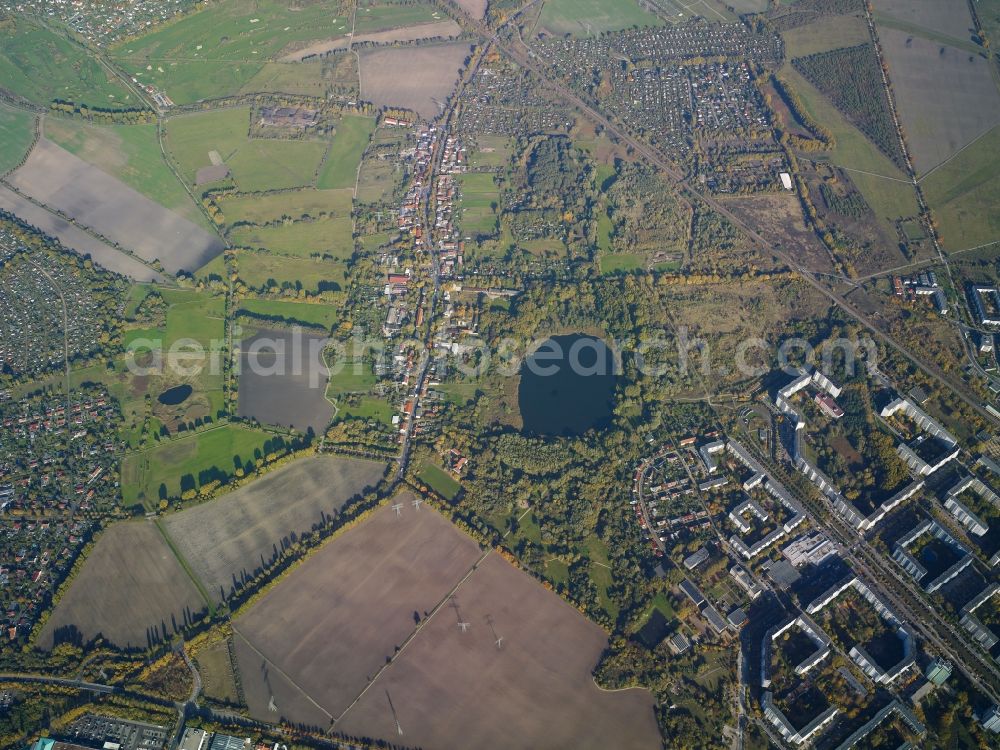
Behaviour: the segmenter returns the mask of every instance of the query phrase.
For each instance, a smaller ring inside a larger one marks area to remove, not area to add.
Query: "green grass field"
[[[341,262],[273,255],[268,253],[241,252],[237,254],[238,276],[251,287],[258,288],[273,280],[280,287],[282,283],[300,284],[304,290],[314,292],[319,290],[321,284],[328,285],[333,284],[340,288],[346,286],[346,267]]]
[[[459,182],[462,199],[461,228],[464,233],[473,235],[482,234],[488,235],[496,232],[498,221],[498,215],[494,207],[499,204],[499,189],[494,180],[494,175],[490,173],[467,173],[459,176]]]
[[[352,218],[337,218],[313,221],[302,221],[274,226],[260,227],[241,226],[230,232],[229,237],[234,246],[256,249],[262,248],[278,254],[300,257],[309,257],[315,255],[328,255],[341,260],[349,259],[353,253]]]
[[[447,20],[447,16],[439,11],[431,3],[408,5],[385,4],[377,5],[359,3],[356,19],[355,33],[359,34],[432,22]]]
[[[355,188],[358,169],[365,149],[375,128],[374,118],[356,116],[346,116],[339,122],[316,186],[322,189]]]
[[[614,228],[612,220],[606,210],[599,210],[597,217],[597,225],[596,229],[598,250],[604,254],[609,254],[613,251],[611,235]]]
[[[210,295],[199,291],[161,288],[159,292],[168,306],[165,326],[160,329],[137,329],[126,332],[125,341],[126,347],[137,338],[148,337],[159,334],[163,341],[163,348],[168,349],[181,339],[192,339],[207,347],[214,341],[221,341],[224,335],[224,325],[225,303],[223,298]],[[139,285],[140,289],[152,290],[152,285]]]
[[[572,34],[579,36],[586,36],[589,28],[589,33],[596,35],[608,31],[616,31],[636,26],[656,26],[664,23],[659,17],[642,9],[635,0],[546,0],[539,18],[537,29],[544,28],[557,35]]]
[[[227,224],[245,222],[264,224],[287,217],[297,219],[307,216],[318,218],[324,213],[349,218],[352,207],[352,193],[349,189],[335,190],[316,190],[307,188],[300,190],[260,196],[226,196],[219,200],[219,204],[224,213]]]
[[[1000,240],[1000,127],[997,127],[927,177],[923,182],[926,199],[939,222],[941,239],[946,248],[952,251],[965,249]]]
[[[441,468],[431,463],[424,463],[418,475],[419,479],[440,495],[449,501],[454,499],[460,491],[461,487],[460,483],[456,480],[448,473]]]
[[[334,398],[339,395],[353,393],[361,393],[366,392],[377,382],[371,367],[360,360],[346,360],[335,362],[331,360],[328,364],[331,370],[331,374],[327,389],[327,398]]]
[[[250,139],[248,135],[250,112],[249,108],[243,107],[176,117],[169,120],[166,126],[165,144],[176,161],[185,180],[194,186],[197,169],[211,165],[209,151],[217,151],[231,171],[240,190],[249,192],[289,188],[310,185],[325,148],[325,143],[318,141],[286,141],[274,139]]]
[[[510,140],[507,136],[498,136],[480,135],[476,138],[478,148],[470,155],[469,164],[475,168],[490,168],[503,167],[507,165],[511,155]]]
[[[600,270],[602,274],[612,274],[633,272],[643,268],[642,258],[634,254],[610,254],[602,255],[599,259]]]
[[[349,29],[347,19],[333,15],[340,3],[322,2],[301,5],[291,13],[287,4],[273,0],[256,0],[252,2],[219,2],[156,27],[147,35],[115,45],[110,52],[119,64],[142,82],[164,90],[178,104],[235,94],[245,87],[263,68],[264,64],[292,42],[319,40],[343,34]]]
[[[68,151],[115,177],[152,200],[205,228],[210,228],[208,221],[163,159],[160,149],[155,124],[96,126],[79,121],[47,117],[43,123],[43,135]]]
[[[5,106],[0,105],[0,175],[16,167],[32,145],[34,130],[34,115]]]
[[[241,93],[275,92],[316,97],[322,97],[326,95],[327,84],[323,77],[323,62],[308,61],[292,63],[268,62],[241,88]]]
[[[19,16],[0,21],[0,77],[3,87],[28,100],[45,105],[57,99],[85,104],[94,107],[113,109],[142,105],[113,75],[80,46],[49,30],[36,21]]]
[[[165,486],[166,497],[180,497],[182,477],[192,477],[195,486],[201,486],[200,476],[202,472],[216,470],[229,476],[233,475],[237,457],[242,465],[264,455],[264,443],[274,436],[262,430],[227,424],[198,433],[179,437],[150,449],[126,455],[122,467],[122,491],[125,504],[143,503],[150,509],[160,502],[161,485]]]
[[[337,419],[351,419],[374,420],[389,426],[395,413],[393,408],[386,400],[370,397],[363,397],[357,406],[344,406],[338,408]]]
[[[338,318],[337,310],[332,306],[326,304],[306,303],[279,300],[259,299],[250,299],[241,301],[238,311],[245,311],[258,315],[279,318],[293,323],[297,322],[309,325],[318,325],[330,330],[337,322]]]

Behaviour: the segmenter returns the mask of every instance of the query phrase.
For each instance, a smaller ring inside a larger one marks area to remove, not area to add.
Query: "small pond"
[[[182,403],[191,396],[193,389],[191,385],[183,384],[171,388],[161,393],[157,398],[158,402],[164,405],[171,406],[178,405]]]

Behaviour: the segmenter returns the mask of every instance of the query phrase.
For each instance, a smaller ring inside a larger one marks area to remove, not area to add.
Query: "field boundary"
[[[181,553],[161,523],[161,518],[156,518],[154,524],[179,564],[188,576],[196,588],[199,594],[205,602],[208,608],[210,617],[214,617],[216,613],[214,602],[208,595],[206,589],[201,581],[196,575],[186,559]]]
[[[410,634],[395,650],[391,657],[383,664],[368,683],[342,713],[333,720],[333,727],[348,714],[389,667],[393,665],[400,656],[426,625],[440,612],[459,589],[478,569],[481,564],[494,550],[490,548],[483,552],[457,583],[452,587],[426,617],[421,620]]]
[[[335,721],[333,715],[316,701],[305,689],[300,686],[283,670],[262,652],[245,636],[239,631],[235,623],[231,621],[230,625],[234,634],[240,638],[254,653],[266,662],[276,671],[293,687],[326,716]],[[237,661],[236,669],[239,669]]]

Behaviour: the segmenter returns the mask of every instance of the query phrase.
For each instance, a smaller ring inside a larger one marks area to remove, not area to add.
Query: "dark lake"
[[[522,363],[518,399],[524,432],[538,435],[578,435],[590,429],[604,427],[611,422],[615,383],[613,352],[601,339],[583,334],[574,334],[548,338]]]
[[[183,384],[171,388],[161,393],[157,399],[161,404],[171,406],[180,404],[188,398],[189,398],[193,391],[192,385]]]

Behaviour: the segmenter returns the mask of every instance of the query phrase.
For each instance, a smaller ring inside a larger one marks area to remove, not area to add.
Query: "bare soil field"
[[[211,596],[221,601],[230,593],[235,583],[271,561],[279,550],[294,541],[296,535],[309,530],[337,511],[350,499],[378,482],[385,472],[385,464],[360,459],[320,456],[296,462],[220,498],[168,517],[164,525],[171,539]]]
[[[1000,122],[1000,94],[992,77],[989,62],[976,55],[895,29],[882,28],[880,37],[888,65],[898,108],[917,171],[925,173],[951,156],[961,148]]]
[[[300,332],[297,340],[295,331],[262,329],[255,335],[243,340],[238,405],[238,416],[254,418],[263,424],[290,426],[303,432],[311,428],[318,434],[322,433],[333,418],[333,406],[325,397],[330,373],[321,357],[326,337],[318,334]]]
[[[242,676],[242,687],[245,700],[254,715],[265,721],[276,722],[279,718],[294,717],[296,725],[324,730],[328,729],[333,717],[326,709],[318,705],[281,671],[273,665],[242,636],[236,633],[233,637],[235,658]],[[271,705],[275,707],[275,711],[270,710]]]
[[[874,0],[874,10],[878,13],[890,16],[900,21],[909,23],[965,41],[970,41],[973,25],[966,0],[892,0]]]
[[[606,633],[557,596],[496,555],[490,555],[460,587],[453,600],[457,608],[447,606],[437,613],[356,705],[335,726],[336,731],[391,740],[398,734],[388,702],[390,697],[406,744],[427,748],[475,747],[480,748],[533,748],[543,736],[547,747],[600,748],[657,748],[661,742],[653,711],[653,698],[646,690],[601,691],[590,675],[608,641]],[[471,624],[465,633],[458,627],[458,617]]]
[[[450,20],[415,25],[381,31],[355,35],[353,41],[355,45],[367,43],[378,45],[438,38],[445,39],[453,38],[461,33],[461,28],[454,20]],[[312,43],[308,46],[279,58],[279,62],[299,62],[313,55],[323,55],[334,51],[347,49],[349,44],[349,35]]]
[[[7,179],[12,185],[41,203],[54,208],[149,261],[158,259],[171,274],[181,270],[194,271],[222,252],[223,244],[219,238],[153,201],[111,176],[42,137],[23,166]]]
[[[79,574],[62,598],[40,634],[37,645],[47,649],[60,642],[80,636],[85,643],[99,634],[119,647],[146,648],[150,643],[167,639],[194,614],[205,609],[205,603],[153,522],[143,521],[115,523],[103,533]]]
[[[238,650],[238,664],[250,712],[256,718],[273,721],[282,716],[296,723],[315,724],[317,703],[329,718],[341,715],[415,628],[417,621],[438,604],[481,556],[478,545],[435,511],[425,506],[414,508],[407,492],[393,501],[403,504],[398,518],[389,505],[319,550],[234,623],[234,630],[253,647]],[[268,711],[268,691],[260,686],[265,674],[282,677],[298,686],[298,697],[283,705],[273,692],[278,713]]]
[[[481,19],[485,16],[488,4],[488,0],[456,0],[457,4],[474,19]]]
[[[122,252],[73,225],[61,217],[38,206],[6,187],[0,185],[0,209],[9,212],[43,232],[58,239],[66,248],[83,256],[88,256],[97,264],[110,271],[124,275],[141,282],[162,281],[163,276],[127,254]]]
[[[440,113],[439,102],[443,102],[453,90],[464,62],[472,49],[466,42],[418,47],[393,47],[360,51],[361,67],[361,98],[379,106],[391,106],[412,109],[425,118],[431,118]]]

